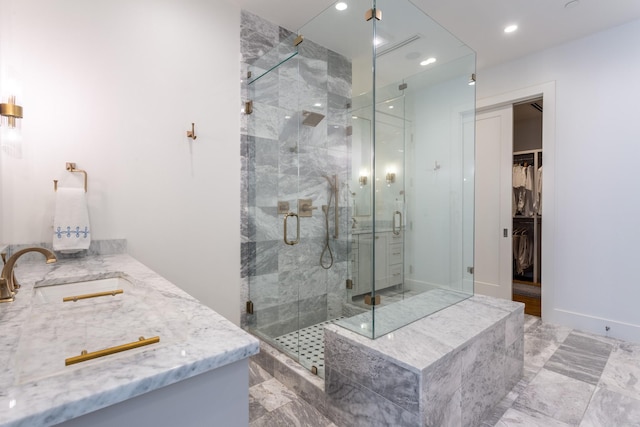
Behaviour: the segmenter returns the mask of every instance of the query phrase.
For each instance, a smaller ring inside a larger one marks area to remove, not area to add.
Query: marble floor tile
[[[250,421],[249,427],[287,427],[291,426],[302,427],[337,427],[333,423],[314,408],[308,403],[300,399],[295,399],[271,412],[269,412],[261,417]]]
[[[579,427],[623,426],[640,426],[640,400],[635,399],[603,388],[598,387]]]
[[[531,329],[537,327],[541,322],[541,318],[539,317],[526,314],[524,314],[524,331],[526,332]]]
[[[259,418],[263,416],[268,413],[267,409],[261,405],[259,401],[252,396],[249,396],[249,420],[251,421]]]
[[[572,332],[563,342],[544,366],[544,368],[593,385],[597,385],[614,345],[578,332]]]
[[[489,410],[478,427],[569,427],[640,427],[640,344],[624,342],[544,323],[532,316],[525,316],[525,366],[522,378],[499,404]],[[256,364],[250,362],[250,427],[280,426],[337,427],[313,405],[309,404]],[[592,382],[598,377],[597,386]],[[338,427],[350,427],[347,423]]]
[[[504,415],[495,425],[495,427],[514,427],[518,426],[523,427],[569,427],[572,425],[557,420],[535,411],[523,411],[511,408],[506,411]]]
[[[249,388],[250,395],[268,411],[272,411],[298,398],[297,397],[294,392],[287,388],[274,378]]]
[[[274,377],[270,374],[255,362],[250,360],[249,365],[249,386],[251,387],[255,385],[260,384]]]
[[[531,328],[526,332],[524,338],[525,348],[525,368],[535,370],[540,370],[544,365],[570,333],[572,329],[564,327],[541,322],[536,326]]]
[[[543,368],[525,389],[514,403],[513,408],[525,412],[533,410],[555,419],[571,425],[577,425],[581,420],[594,391],[595,386]]]
[[[601,378],[599,386],[628,396],[636,399],[640,399],[640,344],[624,342],[619,342],[614,348],[610,356]]]

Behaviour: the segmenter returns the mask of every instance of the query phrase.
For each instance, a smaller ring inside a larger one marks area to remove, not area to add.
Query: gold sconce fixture
[[[389,186],[394,183],[395,183],[396,175],[396,174],[392,172],[388,172],[386,175],[386,181],[388,186]]]
[[[361,188],[363,188],[366,184],[367,186],[368,178],[366,175],[361,175],[359,178],[360,189]]]
[[[6,103],[0,103],[0,125],[4,125],[10,128],[16,128],[16,119],[20,119],[23,118],[23,108],[16,104],[15,96],[9,95]]]
[[[195,133],[195,125],[196,124],[192,123],[192,127],[190,131],[187,131],[187,137],[193,140],[196,140],[197,138],[196,134]]]

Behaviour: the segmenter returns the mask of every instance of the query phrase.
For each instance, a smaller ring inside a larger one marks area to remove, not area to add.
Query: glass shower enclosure
[[[243,272],[248,285],[244,327],[322,376],[323,370],[322,327],[332,322],[372,339],[384,336],[407,324],[473,295],[473,244],[475,87],[475,53],[407,0],[352,0],[336,3],[295,32],[277,28],[277,42],[251,60],[243,84],[244,109],[243,154],[246,160],[243,212],[247,222],[243,229]],[[265,23],[256,24],[250,18],[245,25],[264,32]]]

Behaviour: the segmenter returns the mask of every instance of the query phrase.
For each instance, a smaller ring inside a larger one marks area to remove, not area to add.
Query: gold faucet
[[[47,249],[39,247],[30,247],[21,250],[12,255],[5,263],[1,273],[0,274],[0,302],[12,302],[14,299],[15,292],[20,286],[14,276],[14,269],[17,259],[25,253],[35,251],[45,255],[47,264],[56,262],[57,260],[53,252]]]

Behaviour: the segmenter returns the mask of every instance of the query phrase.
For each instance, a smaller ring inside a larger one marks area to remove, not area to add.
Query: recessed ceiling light
[[[425,66],[436,62],[436,58],[432,57],[429,58],[421,62],[420,63],[421,66]]]
[[[568,2],[563,6],[566,8],[573,8],[579,5],[580,3],[580,1],[578,0],[573,0]]]
[[[322,107],[322,104],[320,103],[316,103],[315,102],[314,107]]]
[[[342,11],[347,9],[348,6],[347,3],[343,2],[339,2],[337,3],[336,3],[335,7],[338,11]]]
[[[509,25],[503,29],[505,33],[510,33],[515,32],[518,28],[518,26],[514,24],[510,25]]]

